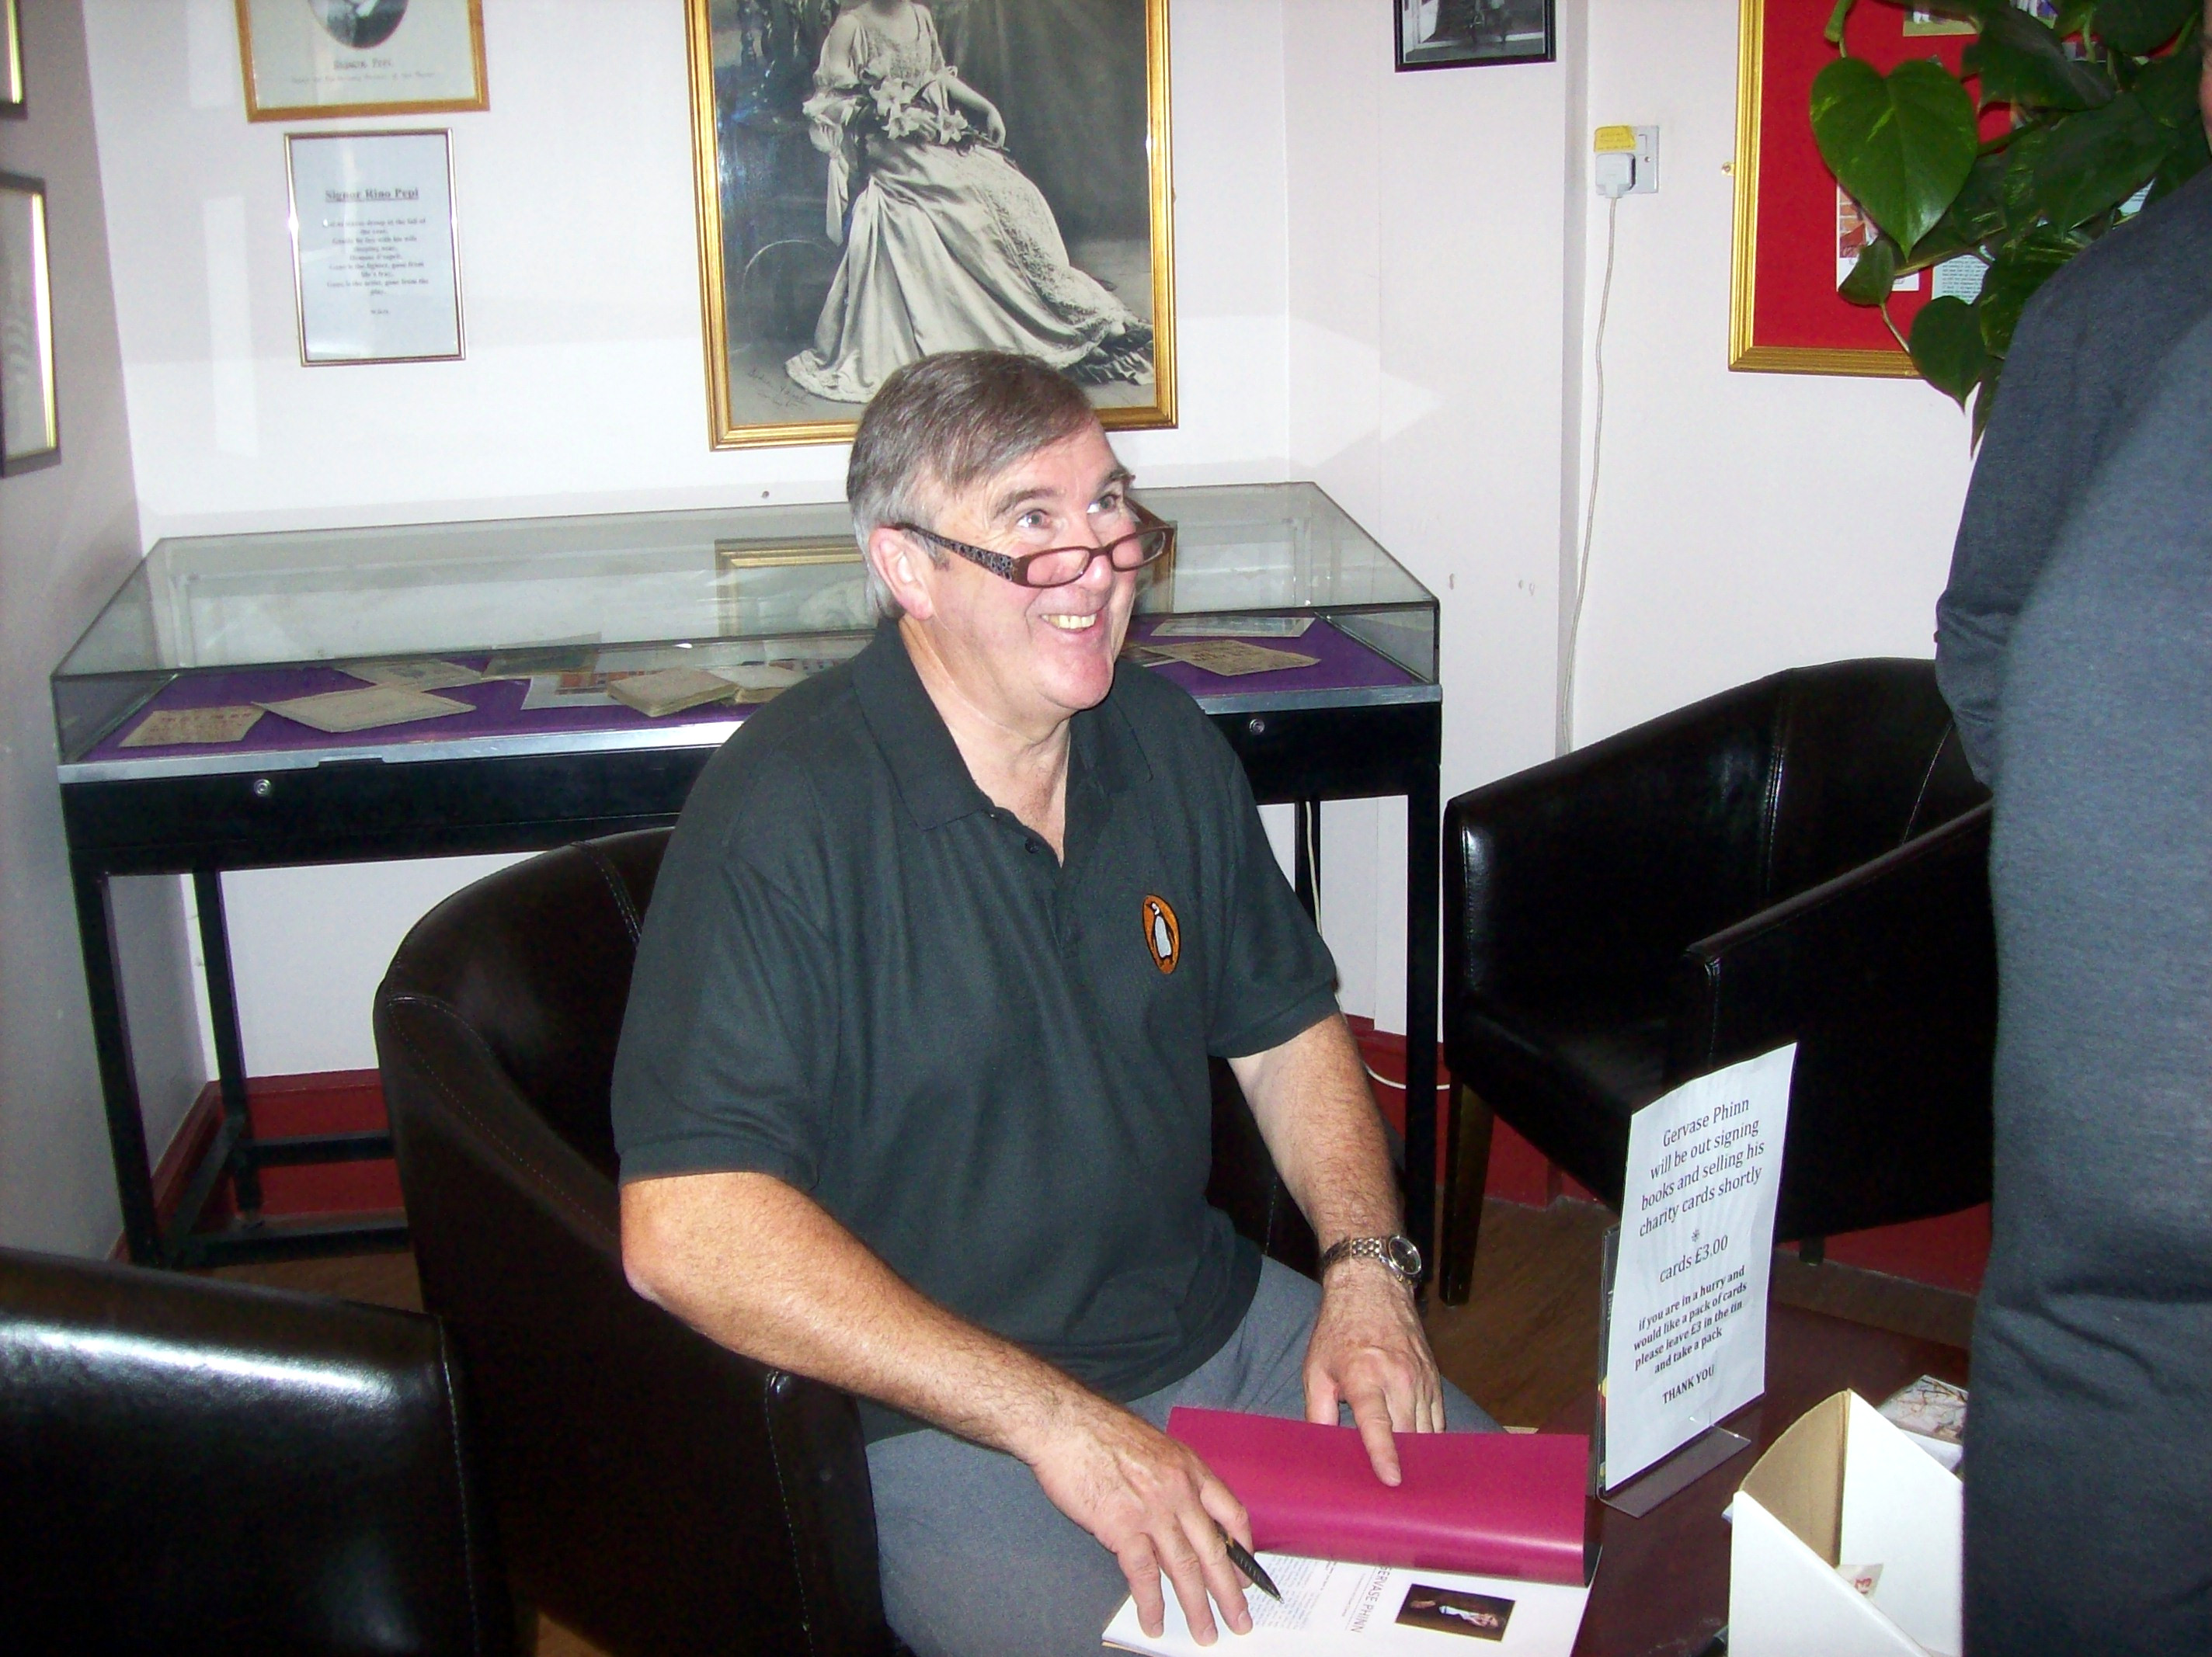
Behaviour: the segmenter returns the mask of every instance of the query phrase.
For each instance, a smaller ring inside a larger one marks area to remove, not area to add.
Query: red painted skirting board
[[[372,1069],[248,1078],[248,1114],[256,1137],[273,1138],[310,1133],[380,1131],[388,1126],[378,1072]],[[264,1214],[276,1217],[398,1209],[401,1199],[395,1165],[387,1160],[263,1169]],[[222,1108],[219,1088],[211,1082],[203,1088],[154,1173],[154,1193],[157,1217],[164,1227],[170,1223],[192,1171],[221,1126]],[[235,1212],[227,1183],[210,1199],[204,1218],[217,1223]]]
[[[1563,1192],[1587,1200],[1589,1193],[1559,1173],[1529,1143],[1503,1120],[1494,1125],[1486,1195],[1531,1206],[1543,1206]],[[1346,1022],[1370,1071],[1370,1086],[1382,1114],[1401,1135],[1404,1131],[1406,1040],[1401,1034],[1375,1030],[1370,1019],[1347,1016]],[[1448,1137],[1449,1071],[1440,1045],[1437,1062],[1439,1112],[1437,1175],[1439,1183],[1445,1178]]]
[[[1984,1205],[1951,1216],[1832,1237],[1826,1241],[1827,1259],[1881,1272],[1936,1286],[1973,1294],[1980,1286],[1990,1241],[1990,1211]],[[1544,1206],[1560,1194],[1592,1201],[1590,1193],[1558,1169],[1502,1120],[1494,1124],[1486,1196],[1530,1206]],[[1376,1031],[1367,1018],[1346,1017],[1368,1066],[1387,1082],[1370,1081],[1370,1088],[1385,1118],[1403,1132],[1405,1040],[1401,1035]],[[1448,1109],[1449,1077],[1440,1045],[1437,1061],[1440,1116]],[[1440,1119],[1437,1180],[1443,1179],[1445,1140]]]
[[[1969,1293],[1979,1289],[1990,1241],[1990,1211],[1986,1205],[1951,1216],[1829,1238],[1826,1255],[1832,1260]],[[257,1136],[381,1130],[387,1123],[378,1071],[361,1070],[253,1078],[248,1082],[248,1108]],[[264,1213],[283,1216],[398,1208],[401,1202],[395,1166],[384,1161],[264,1169]],[[1563,1194],[1589,1200],[1589,1193],[1560,1173],[1510,1126],[1499,1120],[1494,1128],[1486,1196],[1538,1207]],[[221,1103],[217,1087],[210,1083],[187,1114],[154,1176],[156,1211],[165,1226],[173,1216],[185,1181],[221,1123]],[[1403,1132],[1405,1043],[1402,1035],[1375,1031],[1370,1019],[1346,1019],[1369,1067],[1384,1081],[1370,1083],[1379,1108],[1394,1126]],[[1437,1063],[1439,1103],[1448,1108],[1449,1077],[1440,1047]],[[210,1218],[222,1219],[232,1212],[227,1187],[210,1204]],[[1444,1175],[1445,1136],[1440,1132],[1437,1176]]]
[[[1931,1219],[1831,1237],[1826,1241],[1826,1258],[1831,1261],[1883,1272],[1948,1290],[1977,1295],[1982,1284],[1991,1235],[1990,1208],[1987,1205]]]

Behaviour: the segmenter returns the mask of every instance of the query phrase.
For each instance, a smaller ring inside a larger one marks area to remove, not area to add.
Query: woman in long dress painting
[[[826,399],[864,404],[893,370],[922,355],[946,349],[991,348],[1033,355],[1088,383],[1152,381],[1152,329],[1096,280],[1072,265],[1049,204],[1004,152],[1005,125],[998,110],[946,64],[930,9],[909,0],[863,0],[833,24],[823,42],[813,94],[804,106],[817,145],[829,153],[828,230],[845,251],[816,328],[814,346],[788,359],[787,372],[799,386]]]

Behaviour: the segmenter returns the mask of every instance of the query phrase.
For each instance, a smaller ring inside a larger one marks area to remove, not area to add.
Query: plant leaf
[[[2002,357],[1992,356],[1974,401],[1971,429],[1971,446],[1978,448],[1990,416],[1998,391],[2003,365]]]
[[[1929,383],[1954,398],[1963,408],[1991,361],[1973,307],[1958,297],[1948,295],[1931,300],[1915,317],[1909,337],[1914,367]]]
[[[1984,16],[1978,38],[1966,48],[1964,68],[1979,76],[1982,104],[2006,103],[2022,109],[2082,110],[2110,101],[2115,91],[2108,78],[2094,65],[2069,58],[2053,30],[2027,13],[2004,4]]]
[[[2036,178],[2037,166],[2051,137],[2049,127],[2039,126],[2019,131],[2002,155],[2005,163],[2000,181],[2001,200],[2008,225],[2024,228],[2033,224],[2040,211]]]
[[[2002,152],[1996,152],[1978,157],[1962,187],[1929,239],[1939,245],[1960,249],[1999,237],[2009,223],[2003,189],[2009,158]],[[1923,245],[1912,249],[1912,261],[1920,262],[1925,255]]]
[[[1899,249],[1887,235],[1878,235],[1863,248],[1850,271],[1838,287],[1839,295],[1851,304],[1863,306],[1879,305],[1888,297],[1894,285]]]
[[[2169,43],[2197,12],[2200,0],[2098,0],[2093,25],[2095,33],[2109,46],[2133,56],[2146,57]]]
[[[2203,119],[2198,97],[2203,44],[2201,38],[2182,50],[2146,64],[2130,89],[2152,116],[2170,130],[2179,132],[2191,127],[2202,131]]]
[[[1823,160],[1875,224],[1901,246],[1912,246],[1940,219],[1964,184],[1978,152],[1973,101],[1956,78],[1935,61],[1908,60],[1886,77],[1863,59],[1845,57],[1826,65],[1814,79],[1811,101],[1811,121]]]
[[[2172,136],[2132,94],[2123,94],[2100,108],[2070,114],[2055,124],[2034,165],[2035,193],[2043,213],[2053,228],[2064,231],[2121,203],[2154,179],[2172,143]]]
[[[2051,31],[2061,41],[2078,36],[2088,23],[2091,16],[2097,8],[2097,0],[2059,0]]]
[[[2145,205],[2157,201],[2182,185],[2212,162],[2212,148],[2208,147],[2207,134],[2201,125],[2193,131],[2185,130],[2179,134],[2154,180]]]
[[[2042,284],[2081,251],[2074,239],[2048,229],[2039,229],[2013,246],[2002,250],[1994,259],[1975,307],[1984,345],[1991,355],[2002,358],[2008,352],[2023,307]]]

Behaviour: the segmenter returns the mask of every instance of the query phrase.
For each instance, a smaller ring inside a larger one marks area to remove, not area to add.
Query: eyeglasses
[[[1030,588],[1050,588],[1073,584],[1082,578],[1097,558],[1105,556],[1115,571],[1131,571],[1143,567],[1163,556],[1173,543],[1174,524],[1153,523],[1100,546],[1054,548],[1023,555],[1004,554],[957,541],[915,525],[903,523],[889,525],[959,555],[1005,580]]]

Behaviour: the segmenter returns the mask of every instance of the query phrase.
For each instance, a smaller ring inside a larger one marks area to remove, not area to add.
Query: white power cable
[[[1574,602],[1571,616],[1562,688],[1564,725],[1569,749],[1573,745],[1576,676],[1580,630],[1588,588],[1601,459],[1605,392],[1603,351],[1615,257],[1619,194],[1608,197],[1607,253],[1594,351],[1595,406],[1589,491],[1577,575]]]
[[[1316,911],[1319,907],[1320,868],[1317,840],[1319,802],[1312,802],[1313,810],[1309,813],[1307,801],[1294,804],[1295,822],[1306,853]],[[1381,1075],[1369,1064],[1361,1052],[1362,1068],[1370,1080],[1382,1086],[1401,1092],[1406,1091],[1406,1083]]]

